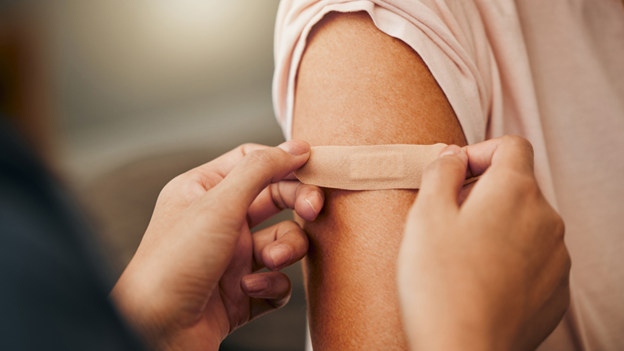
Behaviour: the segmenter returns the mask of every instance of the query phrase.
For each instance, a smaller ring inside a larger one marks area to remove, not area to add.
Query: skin
[[[276,271],[301,259],[307,251],[308,241],[302,229],[293,221],[286,221],[252,234],[249,229],[286,208],[294,209],[299,216],[312,222],[323,207],[323,195],[317,187],[302,184],[292,178],[291,173],[305,163],[309,156],[309,144],[299,141],[291,141],[274,148],[249,144],[241,146],[215,160],[179,176],[170,182],[161,192],[151,221],[138,250],[111,293],[111,297],[121,312],[153,348],[161,350],[217,350],[222,340],[236,328],[263,314],[282,307],[290,298],[291,286],[287,276]],[[273,272],[252,274],[263,268],[267,268]]]
[[[308,44],[298,73],[292,137],[305,140],[313,145],[433,144],[438,143],[465,145],[463,133],[448,101],[420,57],[402,41],[389,37],[378,30],[366,13],[330,13],[316,25],[308,38]],[[396,261],[407,214],[416,196],[416,191],[394,190],[359,192],[324,189],[326,200],[325,209],[314,222],[300,220],[309,236],[310,248],[304,265],[312,342],[315,350],[360,350],[365,349],[406,350],[408,346],[401,322],[396,285]]]
[[[564,225],[561,218],[548,203],[540,191],[533,170],[533,151],[529,142],[520,137],[508,136],[465,147],[451,146],[442,151],[440,158],[426,169],[419,195],[409,214],[398,261],[398,282],[405,330],[413,350],[533,350],[554,330],[568,308],[570,296],[569,287],[570,258],[564,243]],[[462,204],[458,203],[458,195],[467,175],[483,175]]]

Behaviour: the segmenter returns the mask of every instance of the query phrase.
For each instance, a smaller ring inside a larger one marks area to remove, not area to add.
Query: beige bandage
[[[349,190],[415,189],[420,187],[423,172],[426,166],[437,158],[441,150],[445,148],[447,144],[423,145],[397,145],[353,146],[320,146],[311,148],[311,153],[308,163],[293,173],[302,183],[315,185],[321,187]],[[474,179],[468,179],[465,184],[470,183]]]

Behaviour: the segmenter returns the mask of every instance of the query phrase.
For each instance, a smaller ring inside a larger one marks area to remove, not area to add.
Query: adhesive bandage
[[[435,160],[447,144],[423,145],[395,145],[353,146],[319,146],[311,148],[311,153],[308,163],[293,173],[302,183],[315,185],[321,187],[349,190],[415,189],[420,187],[423,172],[426,166]],[[472,182],[475,179],[469,179],[465,184]]]

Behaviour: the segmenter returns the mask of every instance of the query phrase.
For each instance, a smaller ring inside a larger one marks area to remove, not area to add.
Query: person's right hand
[[[569,305],[569,282],[570,258],[564,243],[564,222],[542,195],[534,175],[532,146],[524,138],[508,136],[461,148],[453,145],[444,149],[438,159],[425,170],[419,195],[409,214],[398,262],[398,285],[405,330],[413,350],[526,350],[536,348],[556,327]],[[458,199],[466,174],[481,177],[463,203],[459,204]]]

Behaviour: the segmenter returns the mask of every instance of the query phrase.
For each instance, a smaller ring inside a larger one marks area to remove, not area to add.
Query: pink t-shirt
[[[556,330],[541,346],[541,350],[624,350],[624,184],[624,35],[624,7],[621,0],[366,0],[359,1],[332,0],[286,0],[281,3],[277,19],[275,38],[276,67],[273,88],[274,108],[286,136],[290,138],[294,101],[294,81],[309,30],[328,12],[367,11],[380,30],[403,41],[420,54],[447,97],[457,116],[469,144],[508,134],[519,134],[531,141],[535,149],[536,174],[542,190],[553,206],[559,210],[566,223],[566,240],[572,259],[571,286],[572,298],[569,312]]]

